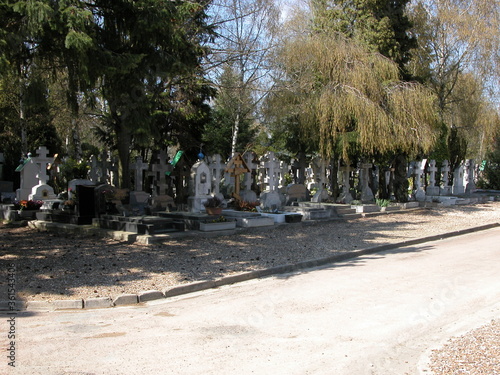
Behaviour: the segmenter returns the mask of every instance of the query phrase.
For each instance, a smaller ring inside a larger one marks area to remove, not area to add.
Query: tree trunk
[[[338,177],[339,165],[338,157],[335,157],[330,160],[331,166],[330,180],[331,192],[332,197],[334,201],[335,202],[336,202],[340,192],[339,189]]]
[[[231,157],[235,155],[236,151],[237,141],[239,129],[240,119],[240,113],[238,108],[238,112],[236,115],[233,132],[232,137],[231,156]]]
[[[119,187],[125,189],[130,189],[130,146],[132,142],[132,138],[131,131],[121,124],[116,126],[117,147],[119,162],[119,169],[118,173],[119,179]]]

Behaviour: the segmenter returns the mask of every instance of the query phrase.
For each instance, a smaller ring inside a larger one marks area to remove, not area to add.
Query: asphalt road
[[[110,309],[44,313],[26,312],[17,314],[15,325],[15,368],[9,367],[8,350],[0,358],[0,373],[59,375],[209,374],[287,374],[424,374],[429,350],[442,344],[450,337],[464,333],[500,317],[500,228],[385,252],[298,273],[257,280],[168,300],[156,301],[145,305]],[[7,316],[2,315],[0,326],[0,346],[9,349]]]

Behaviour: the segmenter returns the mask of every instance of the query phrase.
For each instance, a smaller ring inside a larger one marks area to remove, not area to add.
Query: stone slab
[[[199,291],[216,287],[216,281],[200,281],[202,282],[197,282],[178,286],[172,287],[165,290],[165,297],[171,297]]]
[[[245,228],[256,227],[273,226],[275,221],[271,218],[263,217],[252,217],[250,218],[238,218],[237,221],[237,226]]]
[[[161,291],[155,290],[147,290],[149,291],[144,291],[139,293],[138,296],[139,302],[145,302],[160,299],[165,298],[165,296]]]
[[[288,214],[282,213],[266,213],[264,212],[260,214],[262,215],[262,216],[271,218],[276,223],[284,223],[285,221],[285,216]]]
[[[2,300],[1,302],[0,300],[0,311],[18,311],[25,310],[26,308],[26,302],[24,301],[16,300],[10,301],[6,300]]]
[[[86,299],[84,302],[84,308],[87,309],[106,308],[113,307],[113,303],[110,297],[101,297],[100,298],[96,298]]]
[[[139,302],[139,298],[137,294],[123,294],[116,297],[113,301],[113,305],[116,306],[127,305],[136,304]]]

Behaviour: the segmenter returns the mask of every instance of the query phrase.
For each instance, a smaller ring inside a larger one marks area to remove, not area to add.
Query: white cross
[[[36,176],[39,180],[38,184],[46,184],[48,180],[47,169],[47,165],[53,161],[53,158],[48,156],[49,150],[44,146],[40,146],[37,150],[37,157],[32,158],[33,162],[39,166],[39,171]]]

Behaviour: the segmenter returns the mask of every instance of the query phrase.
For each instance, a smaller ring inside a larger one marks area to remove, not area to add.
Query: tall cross
[[[222,178],[222,174],[221,172],[225,169],[226,165],[222,162],[222,157],[218,154],[216,154],[209,158],[209,167],[211,171],[212,181],[212,190],[215,194],[219,194],[220,190],[220,182]]]
[[[40,146],[37,150],[37,156],[33,158],[33,162],[39,166],[39,171],[36,176],[39,180],[38,184],[46,184],[48,180],[47,167],[53,160],[53,158],[48,156],[49,150],[44,146]]]
[[[233,157],[228,163],[225,172],[230,173],[231,177],[234,177],[235,183],[235,187],[233,195],[236,199],[240,200],[241,199],[239,194],[240,190],[240,176],[245,173],[251,172],[242,156],[237,152]]]
[[[135,191],[140,192],[138,191],[143,191],[143,171],[147,170],[149,166],[148,163],[144,163],[142,157],[143,156],[137,156],[135,162],[130,165],[130,168],[134,170],[135,190]]]

